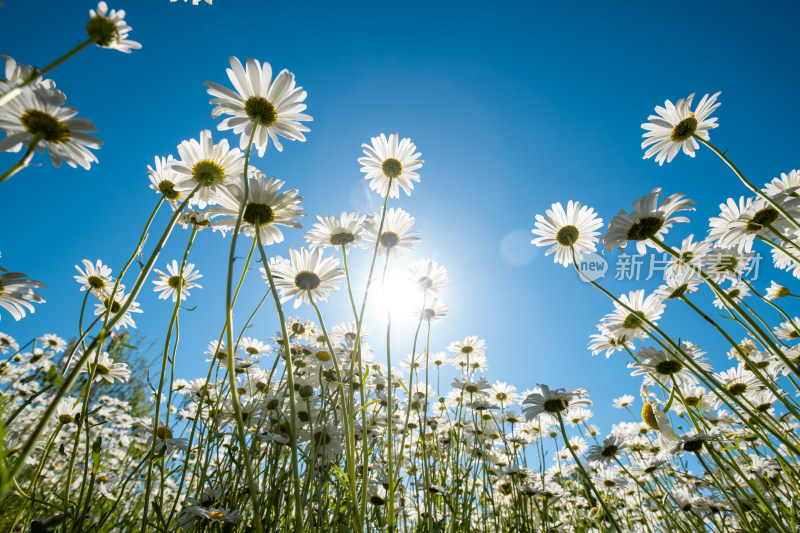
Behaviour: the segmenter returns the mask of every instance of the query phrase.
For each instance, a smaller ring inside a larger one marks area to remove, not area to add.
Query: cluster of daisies
[[[270,63],[232,57],[227,74],[231,86],[206,82],[219,132],[235,135],[234,145],[205,129],[147,168],[151,187],[170,216],[158,239],[149,221],[127,264],[116,273],[100,260],[83,259],[75,277],[84,300],[71,341],[49,333],[23,344],[0,332],[0,463],[0,522],[10,530],[140,531],[413,531],[795,531],[797,523],[800,446],[796,376],[800,362],[800,321],[784,310],[793,290],[773,282],[763,293],[744,278],[757,245],[769,246],[775,266],[800,277],[799,173],[783,174],[761,189],[736,172],[753,197],[727,200],[703,241],[690,235],[676,248],[664,241],[675,225],[688,222],[693,202],[680,193],[662,198],[658,187],[615,216],[601,238],[602,221],[593,209],[576,202],[557,204],[536,218],[535,241],[565,267],[575,266],[601,242],[610,251],[635,243],[640,254],[651,248],[672,257],[664,284],[649,295],[643,288],[617,297],[590,279],[614,304],[588,345],[593,353],[627,352],[632,375],[641,376],[640,401],[627,394],[613,401],[631,417],[604,433],[592,423],[590,391],[539,386],[518,393],[515,385],[487,379],[487,342],[473,335],[440,347],[431,345],[430,330],[450,312],[441,299],[449,281],[446,269],[432,260],[419,260],[405,269],[416,327],[409,352],[397,361],[388,324],[378,354],[364,325],[377,291],[388,294],[381,275],[421,240],[412,215],[388,201],[413,192],[423,161],[413,142],[396,134],[376,136],[362,146],[361,170],[371,189],[386,200],[380,212],[318,216],[305,235],[306,247],[268,255],[264,247],[279,247],[286,232],[302,229],[303,197],[279,178],[267,178],[253,163],[272,145],[281,152],[283,140],[304,141],[312,118],[306,112],[306,93],[287,69],[274,74]],[[0,82],[0,151],[24,152],[21,159],[0,177],[0,183],[25,168],[36,152],[47,149],[54,163],[90,168],[100,143],[89,120],[79,119],[46,73],[6,58],[6,79]],[[208,227],[229,238],[225,319],[207,346],[204,376],[190,381],[174,377],[176,359],[199,359],[182,349],[179,325],[202,276],[189,256],[198,233]],[[730,163],[709,141],[719,94],[665,104],[643,125],[645,157],[664,164],[682,151],[692,157],[702,144]],[[668,307],[680,301],[728,344],[733,367],[718,372],[699,346],[658,326]],[[173,304],[163,346],[146,372],[129,333],[142,310],[137,300],[146,288]],[[86,25],[88,38],[69,54],[93,44],[126,52],[137,48],[121,12],[100,2]],[[42,283],[5,269],[0,277],[0,306],[18,321],[42,301]],[[190,234],[183,257],[159,264],[160,254],[177,224]],[[354,291],[346,256],[360,248],[371,261],[365,284]],[[352,320],[327,323],[320,305],[337,292],[352,309]],[[272,332],[259,331],[256,315],[268,313],[270,295],[275,301]],[[264,296],[253,310],[236,298],[243,287]],[[314,310],[316,321],[286,315],[287,303]],[[237,239],[252,239],[244,266],[234,261]]]

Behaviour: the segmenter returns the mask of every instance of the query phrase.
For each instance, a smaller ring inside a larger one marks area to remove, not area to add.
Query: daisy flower
[[[642,339],[647,338],[647,331],[650,327],[646,321],[653,323],[661,317],[665,306],[661,298],[654,293],[646,297],[644,289],[631,291],[626,295],[620,295],[619,299],[621,303],[614,302],[615,310],[603,318],[601,322],[615,338],[623,337],[631,339],[637,338]],[[627,310],[624,305],[633,310]]]
[[[48,79],[42,79],[37,70],[30,66],[18,63],[11,57],[7,55],[1,55],[5,60],[5,79],[0,81],[0,108],[17,96],[22,92],[22,86],[26,84],[30,87],[35,89],[48,97],[54,97],[61,100],[62,104],[66,102],[66,98],[62,91],[56,89],[55,81]],[[17,151],[22,145],[18,145],[17,150],[8,150],[11,151]]]
[[[665,387],[669,389],[673,382],[680,387],[697,384],[697,379],[684,362],[684,356],[671,351],[660,350],[652,347],[642,347],[637,354],[637,361],[628,363],[628,367],[635,369],[631,374],[632,376],[643,375],[651,375]],[[694,351],[689,353],[697,365],[710,370],[710,366],[698,360],[702,352]]]
[[[558,415],[570,408],[593,405],[593,403],[588,397],[588,390],[582,388],[569,391],[565,389],[559,389],[551,390],[547,385],[539,384],[541,392],[535,392],[527,396],[522,403],[525,416],[528,421],[535,420],[540,414],[545,414],[557,419]]]
[[[552,246],[546,251],[545,256],[555,253],[555,261],[566,267],[573,263],[573,248],[575,257],[579,260],[583,258],[583,253],[595,252],[599,234],[598,229],[602,227],[603,222],[591,208],[569,200],[566,211],[560,203],[552,204],[551,209],[547,210],[545,216],[536,214],[536,228],[531,232],[539,236],[530,242],[537,246]]]
[[[294,308],[298,307],[303,303],[310,304],[312,299],[326,301],[329,293],[338,289],[336,283],[343,275],[342,270],[338,268],[338,259],[331,257],[322,259],[322,250],[318,248],[310,249],[301,248],[300,252],[290,247],[290,260],[279,257],[272,260],[270,266],[274,274],[274,280],[276,288],[280,293],[282,303],[296,296]],[[261,272],[265,273],[262,267]]]
[[[179,155],[182,159],[173,162],[172,169],[177,173],[180,180],[176,185],[176,189],[182,192],[192,191],[199,184],[199,190],[191,201],[202,209],[208,204],[213,202],[215,197],[227,184],[240,182],[242,176],[244,161],[242,152],[238,148],[230,149],[227,139],[222,139],[218,144],[214,144],[212,138],[210,130],[203,130],[200,134],[200,141],[195,140],[183,141],[177,148]]]
[[[0,332],[0,354],[4,354],[10,351],[16,352],[19,348],[18,344],[14,338],[4,333]]]
[[[656,162],[663,166],[664,161],[671,162],[680,150],[692,157],[699,145],[694,136],[705,140],[709,139],[708,131],[717,127],[717,117],[709,118],[711,114],[720,104],[715,100],[722,93],[718,92],[711,97],[707,94],[702,98],[694,112],[690,110],[694,93],[687,98],[678,100],[677,104],[673,105],[671,101],[667,100],[664,107],[659,106],[654,109],[658,115],[652,115],[648,117],[649,122],[641,125],[644,130],[642,148],[647,148],[644,159],[656,156]]]
[[[172,167],[175,161],[171,154],[167,158],[155,156],[155,169],[148,165],[148,174],[151,182],[150,188],[159,193],[168,200],[174,209],[186,196],[185,191],[176,190],[176,184],[180,179],[179,174],[174,171]]]
[[[476,336],[469,336],[461,340],[452,342],[448,345],[447,350],[453,354],[452,360],[453,364],[459,361],[468,359],[470,357],[481,356],[485,354],[486,348],[486,344],[484,340],[480,339]]]
[[[76,265],[75,267],[79,274],[73,277],[81,286],[80,291],[90,291],[96,294],[107,294],[113,286],[114,281],[111,275],[112,271],[110,267],[104,265],[99,258],[94,265],[87,259],[82,259],[83,269]]]
[[[283,233],[277,226],[284,226],[296,228],[302,228],[301,224],[295,220],[303,216],[301,202],[304,198],[298,195],[297,189],[291,189],[279,193],[280,188],[286,183],[282,180],[271,177],[268,181],[264,174],[253,168],[253,178],[250,182],[246,206],[239,232],[253,238],[258,230],[262,244],[269,245],[282,242],[284,238]],[[210,207],[207,211],[211,217],[218,217],[210,225],[215,230],[219,229],[224,232],[235,227],[241,205],[245,200],[243,188],[236,183],[221,189],[216,199],[218,205]]]
[[[632,405],[634,401],[634,397],[631,395],[624,395],[620,397],[613,400],[613,406],[616,408],[621,409]]]
[[[720,216],[710,218],[710,225],[709,238],[718,241],[719,246],[725,248],[737,248],[740,253],[751,252],[754,239],[758,237],[772,238],[773,234],[771,230],[774,226],[778,231],[785,230],[788,224],[775,208],[762,198],[748,198],[740,197],[738,204],[730,197],[725,204],[720,204]],[[796,206],[788,205],[792,215],[798,215]]]
[[[76,415],[82,410],[82,403],[72,398],[63,398],[59,403],[56,412],[56,416],[59,424],[65,425],[74,422]]]
[[[791,291],[786,287],[779,285],[775,281],[771,281],[771,285],[766,291],[766,299],[771,301],[777,298],[786,297],[791,295]]]
[[[762,387],[756,375],[746,370],[745,363],[739,363],[738,367],[731,368],[723,372],[715,374],[715,376],[727,390],[732,395],[741,395],[749,391],[753,391]]]
[[[751,292],[749,287],[742,279],[738,279],[731,282],[731,286],[725,290],[729,298],[738,303],[746,296],[750,295]],[[714,306],[720,309],[725,309],[727,301],[725,302],[717,296],[713,302]]]
[[[380,214],[373,214],[366,221],[364,227],[364,239],[368,242],[377,242],[379,246],[378,254],[387,254],[397,253],[401,249],[413,249],[415,243],[421,240],[418,236],[419,231],[411,229],[416,219],[400,208],[390,208],[386,214],[380,235],[378,235],[381,218]]]
[[[796,316],[794,319],[782,323],[774,328],[774,332],[777,338],[787,340],[795,340],[800,338],[800,327],[797,326],[800,324],[800,320]]]
[[[243,337],[237,346],[251,356],[261,355],[270,351],[271,347],[257,339],[248,337]]]
[[[218,125],[219,132],[232,129],[235,134],[240,134],[240,149],[246,150],[254,126],[257,128],[253,142],[261,158],[264,154],[270,138],[278,151],[283,151],[278,136],[293,140],[306,141],[302,132],[308,132],[310,128],[300,123],[313,120],[311,116],[301,113],[307,107],[303,102],[308,94],[300,87],[296,87],[294,75],[284,68],[272,82],[272,66],[267,62],[262,63],[249,57],[244,68],[237,57],[229,57],[231,68],[226,71],[236,92],[213,82],[208,81],[204,84],[209,87],[208,92],[213,98],[210,103],[217,106],[211,111],[213,119],[224,114],[231,115]]]
[[[177,299],[179,287],[180,289],[180,298],[183,302],[189,294],[189,290],[193,288],[202,288],[202,286],[193,281],[202,277],[198,270],[194,270],[194,264],[190,263],[186,264],[181,272],[177,261],[173,260],[167,267],[168,274],[155,268],[156,275],[157,273],[160,279],[152,281],[155,284],[154,291],[159,293],[159,299],[166,299],[171,296],[174,303]]]
[[[136,432],[142,434],[147,435],[147,441],[145,446],[148,450],[152,446],[154,433],[157,436],[156,441],[155,453],[158,454],[164,453],[169,455],[175,448],[185,452],[188,450],[188,439],[184,438],[175,438],[171,429],[167,426],[159,421],[157,429],[154,428],[156,420],[152,419],[147,421],[139,421],[139,428]]]
[[[775,178],[762,189],[763,192],[772,197],[776,196],[796,194],[796,192],[800,186],[800,171],[796,170],[792,170],[788,173],[781,173],[780,177]]]
[[[46,334],[36,340],[45,348],[50,350],[55,353],[61,353],[66,348],[67,342],[62,338],[54,334]]]
[[[416,147],[409,138],[405,138],[398,142],[399,137],[398,133],[391,134],[388,139],[383,133],[378,137],[371,138],[372,146],[363,143],[362,148],[366,157],[359,158],[358,162],[362,165],[361,172],[366,174],[365,179],[371,180],[368,186],[384,198],[388,192],[390,198],[398,198],[400,186],[408,196],[413,188],[413,181],[420,182],[419,174],[415,171],[421,167],[424,161],[419,159],[421,153],[415,153]]]
[[[0,151],[17,151],[20,146],[28,147],[33,143],[39,153],[43,153],[46,147],[55,167],[60,168],[62,161],[74,168],[80,166],[88,170],[92,162],[97,163],[97,158],[88,148],[98,149],[103,142],[88,133],[98,131],[88,119],[75,117],[78,110],[72,107],[63,107],[65,100],[59,96],[48,95],[34,88],[26,87],[17,97],[5,105],[0,113],[0,129],[6,131],[7,137],[0,142]]]
[[[665,284],[660,285],[654,294],[666,300],[675,299],[699,290],[699,286],[702,284],[702,280],[694,271],[687,268],[680,268],[676,269],[668,269],[665,273]]]
[[[41,282],[29,279],[26,274],[18,272],[7,272],[0,275],[0,307],[5,309],[18,321],[26,315],[26,309],[33,314],[34,310],[32,303],[44,303],[45,299],[34,289],[46,288],[45,284]]]
[[[437,293],[441,292],[449,281],[446,269],[431,259],[417,261],[410,266],[408,270],[409,276],[414,283],[422,290]]]
[[[601,333],[590,335],[590,341],[588,347],[592,351],[592,355],[596,355],[604,351],[607,358],[613,353],[628,348],[633,348],[632,340],[633,336],[624,333],[618,336],[614,333],[602,323],[596,326]]]
[[[363,242],[361,235],[363,226],[366,216],[355,213],[342,212],[341,217],[316,215],[319,222],[315,223],[305,236],[306,241],[313,247],[348,246],[350,245],[361,246]]]
[[[111,315],[116,315],[130,297],[123,294],[122,290],[118,290],[114,295],[113,301],[108,295],[100,294],[96,294],[102,303],[96,304],[94,315],[99,316],[110,312]],[[138,302],[132,302],[122,317],[118,320],[114,326],[114,330],[127,327],[135,328],[136,326],[131,313],[142,313]]]
[[[104,381],[112,385],[115,381],[126,382],[130,377],[130,371],[127,364],[123,363],[115,363],[107,352],[102,352],[93,359],[92,363],[87,362],[82,371],[88,373],[91,369],[94,373],[94,377],[93,382]]]
[[[212,225],[208,214],[197,210],[188,209],[186,212],[180,214],[177,222],[185,230],[190,224],[199,231]]]
[[[612,251],[617,247],[624,248],[628,241],[635,241],[638,253],[644,256],[647,246],[659,249],[656,245],[649,241],[651,237],[661,240],[673,223],[684,222],[689,222],[689,218],[682,216],[673,216],[677,212],[685,210],[695,210],[690,206],[695,203],[680,193],[673,194],[666,198],[662,204],[658,207],[658,197],[661,193],[661,188],[655,188],[651,193],[634,201],[632,212],[628,213],[623,209],[611,220],[607,231],[603,238],[605,247]]]
[[[414,309],[414,316],[419,316],[431,323],[434,323],[439,321],[447,315],[449,309],[447,305],[441,302],[436,298],[431,302],[425,303]]]
[[[125,14],[125,10],[109,10],[105,1],[100,1],[96,10],[90,10],[90,18],[86,27],[87,33],[92,41],[101,47],[117,50],[128,54],[133,49],[140,49],[142,44],[128,39],[128,34],[132,29],[124,20]]]
[[[613,463],[620,453],[628,447],[625,437],[621,435],[611,435],[604,440],[603,445],[594,445],[589,448],[589,452],[586,457],[588,461],[600,465],[609,465]]]

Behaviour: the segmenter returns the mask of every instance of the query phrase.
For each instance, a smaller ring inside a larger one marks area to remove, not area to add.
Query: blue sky
[[[1,265],[47,283],[46,303],[17,324],[7,313],[0,316],[0,329],[23,342],[31,336],[50,332],[73,337],[82,295],[72,277],[81,258],[102,259],[117,271],[129,254],[156,199],[145,172],[155,155],[176,154],[176,145],[209,127],[219,140],[203,81],[227,84],[228,56],[255,58],[292,71],[308,93],[308,113],[314,117],[307,143],[285,142],[282,154],[271,147],[255,166],[301,190],[309,228],[317,215],[337,214],[346,210],[371,211],[378,199],[366,193],[357,161],[363,143],[384,131],[413,139],[426,162],[413,195],[391,202],[414,215],[424,243],[402,259],[432,258],[447,268],[452,282],[443,296],[451,315],[432,332],[433,351],[471,334],[487,340],[491,379],[512,382],[522,391],[540,382],[556,387],[589,387],[598,406],[595,420],[605,425],[618,416],[609,408],[611,398],[638,391],[639,381],[628,376],[623,355],[592,358],[585,346],[597,320],[612,308],[609,301],[529,244],[535,216],[555,202],[573,199],[595,207],[606,220],[658,185],[668,194],[682,191],[699,203],[691,224],[674,227],[669,242],[677,245],[686,234],[704,235],[721,202],[746,193],[729,170],[706,149],[694,159],[681,155],[664,167],[642,157],[640,124],[665,100],[721,91],[718,127],[710,136],[756,184],[798,167],[799,120],[796,26],[800,9],[797,3],[705,2],[686,7],[653,3],[413,2],[294,2],[272,3],[217,0],[215,4],[109,1],[110,8],[126,9],[132,37],[144,46],[129,55],[92,47],[50,74],[75,108],[96,124],[104,144],[91,171],[53,167],[46,155],[0,187]],[[27,64],[42,66],[82,40],[91,3],[7,0],[0,10],[1,52]],[[205,230],[189,257],[204,275],[204,288],[187,301],[198,308],[182,317],[182,339],[176,375],[193,378],[205,374],[202,351],[223,320],[222,283],[229,240]],[[673,304],[662,320],[668,331],[704,346],[719,363],[728,349],[699,322]],[[139,299],[146,314],[137,317],[138,330],[154,341],[163,337],[171,307],[149,291]],[[265,338],[278,328],[273,308],[264,307],[251,334]],[[156,268],[180,256],[188,235],[176,230]],[[287,256],[287,247],[304,243],[297,230],[269,252]],[[345,319],[344,293],[334,296],[330,312]],[[618,293],[641,287],[633,282],[605,282]],[[257,302],[259,286],[253,278],[244,303]],[[11,166],[18,156],[0,153],[0,168]],[[382,331],[372,328],[373,345],[381,349]],[[399,341],[393,353],[402,357],[410,350]],[[766,272],[757,285],[769,285]]]

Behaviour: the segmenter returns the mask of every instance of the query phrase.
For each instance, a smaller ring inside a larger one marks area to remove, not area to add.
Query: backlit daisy
[[[710,225],[709,238],[718,241],[719,246],[725,248],[737,248],[739,252],[750,252],[755,238],[760,237],[771,238],[773,234],[771,230],[775,228],[782,234],[789,224],[779,213],[779,212],[762,198],[748,198],[740,197],[738,204],[730,197],[725,204],[720,204],[720,216],[710,218]],[[787,205],[792,215],[798,215],[796,205]]]
[[[442,291],[449,281],[446,269],[434,261],[427,259],[417,261],[410,266],[408,270],[409,276],[412,282],[423,291],[429,291],[433,293],[438,293]]]
[[[416,147],[407,137],[398,142],[399,137],[398,133],[391,134],[388,139],[383,133],[378,137],[371,138],[372,145],[362,144],[362,148],[366,157],[359,158],[358,162],[362,165],[361,172],[366,173],[365,179],[370,180],[369,187],[382,197],[386,196],[388,190],[390,198],[398,198],[400,186],[408,196],[413,188],[413,181],[420,182],[419,174],[415,171],[421,167],[424,161],[419,159],[421,153],[415,153]]]
[[[771,301],[777,298],[786,297],[792,294],[791,293],[790,289],[778,284],[774,281],[772,281],[770,287],[766,291],[766,299]]]
[[[545,256],[555,253],[555,261],[566,267],[573,263],[573,250],[578,261],[583,257],[583,253],[595,252],[599,234],[598,229],[602,227],[603,223],[602,219],[597,216],[593,209],[570,200],[565,211],[560,203],[553,204],[551,208],[547,210],[545,216],[536,214],[536,228],[532,230],[532,234],[540,236],[530,242],[537,246],[552,246],[546,251]]]
[[[381,217],[379,214],[372,214],[366,221],[364,227],[364,239],[368,242],[372,243],[379,242],[378,254],[393,254],[402,249],[413,249],[415,243],[421,240],[418,236],[419,231],[411,229],[416,219],[400,208],[392,208],[387,211],[380,235],[378,235]]]
[[[240,134],[240,149],[246,150],[254,125],[257,129],[253,142],[258,151],[259,156],[263,157],[270,138],[278,151],[283,151],[278,136],[293,140],[306,141],[303,132],[308,132],[310,128],[300,123],[313,120],[311,116],[301,113],[307,107],[303,102],[308,94],[302,88],[296,86],[294,75],[284,68],[272,82],[272,66],[267,62],[262,63],[249,57],[244,68],[237,57],[229,57],[231,68],[227,70],[228,77],[236,90],[235,92],[214,82],[206,82],[209,94],[214,97],[209,103],[215,106],[211,116],[215,118],[223,114],[232,115],[218,124],[218,130],[222,131],[232,129],[235,134]]]
[[[522,403],[525,416],[528,421],[536,419],[539,415],[544,414],[548,415],[553,418],[557,419],[559,414],[563,413],[570,408],[593,405],[593,403],[588,397],[588,389],[577,389],[569,391],[565,389],[558,389],[552,390],[546,385],[539,384],[541,392],[535,392],[527,396]]]
[[[105,1],[100,1],[96,10],[90,10],[90,19],[87,24],[86,29],[88,36],[99,46],[105,48],[114,49],[126,53],[130,53],[131,49],[140,49],[142,44],[128,39],[128,35],[132,28],[124,20],[125,14],[125,10],[109,10]]]
[[[45,284],[28,278],[26,274],[18,272],[7,272],[0,275],[0,307],[4,308],[13,316],[15,320],[19,320],[25,316],[27,311],[33,313],[34,311],[33,303],[43,303],[45,301],[35,289],[46,288]]]
[[[60,353],[66,348],[67,342],[62,338],[54,334],[46,334],[37,339],[37,340],[43,348],[48,349],[55,353]]]
[[[14,339],[14,338],[4,333],[0,332],[0,354],[4,354],[10,351],[15,352],[20,348]]]
[[[797,190],[800,189],[800,171],[796,170],[792,170],[787,173],[781,173],[780,177],[775,178],[761,190],[770,196],[779,196],[783,194],[792,194],[797,195]]]
[[[695,111],[691,111],[691,106],[694,94],[685,99],[681,99],[674,105],[668,99],[665,103],[665,107],[658,106],[654,109],[658,115],[652,115],[648,117],[649,122],[641,125],[647,131],[643,135],[642,149],[647,148],[644,159],[656,156],[656,162],[663,166],[664,161],[671,162],[681,149],[689,156],[694,157],[694,152],[700,146],[693,135],[705,140],[709,139],[708,131],[718,126],[716,117],[709,118],[711,113],[721,104],[716,103],[716,98],[722,93],[718,92],[710,97],[707,93],[700,101]]]
[[[658,198],[661,193],[661,188],[655,188],[651,193],[634,201],[632,212],[628,213],[623,209],[610,221],[608,230],[602,239],[606,248],[613,250],[617,247],[624,249],[628,241],[635,241],[638,253],[644,255],[648,246],[658,249],[656,245],[648,240],[652,237],[661,240],[673,223],[684,222],[689,222],[689,218],[682,216],[672,216],[677,212],[685,210],[695,210],[690,206],[695,203],[680,193],[673,194],[666,198],[659,207]]]
[[[118,313],[129,298],[119,289],[114,295],[113,301],[109,295],[95,294],[102,303],[95,304],[95,317],[109,312],[112,317]],[[132,317],[132,313],[142,313],[138,302],[132,302],[122,317],[118,320],[114,326],[115,330],[126,327],[136,328],[135,322]]]
[[[343,212],[339,217],[331,216],[317,216],[318,222],[306,233],[305,238],[310,245],[315,247],[344,246],[348,247],[349,245],[360,246],[364,243],[361,236],[362,232],[362,227],[366,216],[351,212]]]
[[[796,316],[794,319],[782,323],[774,328],[775,335],[780,339],[789,340],[793,340],[800,339],[800,320]]]
[[[303,216],[300,203],[303,199],[295,188],[279,192],[285,181],[271,177],[268,181],[264,174],[257,170],[253,169],[254,178],[250,180],[247,202],[239,232],[254,238],[257,228],[262,244],[267,245],[282,242],[284,237],[278,226],[301,228],[301,224],[295,220]],[[240,185],[234,184],[220,190],[216,200],[218,205],[209,207],[207,211],[212,217],[216,217],[211,224],[212,228],[224,231],[234,228],[238,217],[240,207],[244,199],[244,190]]]
[[[647,331],[650,327],[645,320],[653,323],[661,317],[665,306],[659,296],[653,293],[645,297],[644,288],[636,291],[631,291],[626,295],[620,295],[619,299],[621,303],[614,302],[615,310],[602,319],[603,326],[616,338],[623,337],[632,339],[637,338],[643,339],[647,337]],[[627,310],[625,305],[633,311]]]
[[[114,281],[111,275],[112,271],[110,267],[104,265],[99,258],[94,265],[88,259],[82,259],[83,269],[76,265],[74,266],[80,275],[73,277],[77,282],[81,284],[81,291],[89,290],[95,293],[104,294],[110,292],[114,285]]]
[[[198,205],[201,209],[205,208],[226,185],[233,183],[240,183],[244,164],[243,155],[238,148],[230,149],[227,139],[222,139],[218,144],[214,144],[212,138],[210,130],[202,130],[199,142],[194,139],[182,142],[177,148],[179,155],[181,159],[173,162],[172,167],[179,176],[180,180],[176,185],[176,189],[180,191],[192,191],[199,184],[200,188],[193,198],[191,203]]]
[[[310,304],[310,299],[326,301],[329,293],[338,289],[336,283],[343,275],[342,270],[338,268],[338,260],[332,257],[322,259],[322,250],[318,248],[309,250],[302,247],[299,252],[293,248],[290,248],[290,260],[279,257],[272,260],[270,266],[274,274],[274,280],[276,288],[281,294],[281,301],[285,302],[295,296],[294,309],[305,303]]]
[[[35,142],[37,152],[43,153],[46,147],[55,167],[60,167],[62,161],[74,168],[80,166],[88,170],[92,162],[97,163],[97,158],[88,148],[98,149],[103,142],[88,133],[98,131],[88,119],[75,117],[78,109],[63,106],[64,100],[59,97],[46,94],[31,87],[25,87],[19,95],[4,106],[0,112],[0,128],[7,133],[7,137],[0,142],[0,151],[16,151],[20,145],[28,147]]]
[[[167,267],[168,274],[156,269],[154,271],[160,278],[152,282],[155,284],[154,291],[159,293],[159,299],[166,299],[171,296],[174,303],[177,299],[178,291],[180,287],[180,299],[184,301],[189,294],[188,291],[193,288],[202,288],[202,286],[193,281],[202,277],[198,270],[194,270],[194,264],[190,263],[186,264],[181,272],[177,261],[173,260]]]
[[[697,384],[697,379],[685,362],[685,356],[670,350],[661,350],[651,347],[643,347],[636,354],[637,362],[628,363],[629,368],[635,369],[631,374],[632,376],[641,375],[650,375],[664,386],[669,389],[673,382],[681,387]],[[698,359],[702,352],[688,353],[695,360],[695,364],[709,370],[711,366],[703,363]]]
[[[148,173],[151,183],[149,187],[168,200],[174,209],[186,196],[186,191],[180,191],[176,189],[176,184],[181,178],[179,174],[173,170],[172,166],[175,161],[171,154],[167,158],[155,156],[155,168],[148,166]]]

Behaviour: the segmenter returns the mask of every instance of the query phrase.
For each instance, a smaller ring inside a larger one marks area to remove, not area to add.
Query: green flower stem
[[[149,452],[151,459],[155,458],[157,444],[160,440],[158,433],[160,425],[160,410],[162,395],[162,391],[166,374],[166,369],[173,330],[175,329],[182,300],[183,281],[183,273],[189,252],[193,243],[198,228],[194,227],[187,244],[178,273],[179,278],[176,293],[176,300],[170,320],[163,351],[159,383],[156,393],[152,441],[151,448]],[[151,492],[152,470],[154,461],[150,460],[148,466],[144,494],[144,502],[141,531],[145,533],[147,526],[147,519]],[[168,421],[165,421],[165,433],[169,428]],[[176,330],[175,346],[177,347],[178,335]],[[191,450],[186,450],[188,455]],[[166,442],[166,434],[163,442]],[[171,364],[174,366],[174,359]]]
[[[699,137],[693,133],[692,136],[702,144],[709,148],[721,158],[737,176],[740,180],[749,190],[765,200],[769,205],[775,209],[794,226],[795,229],[800,230],[800,223],[796,220],[777,202],[768,195],[763,192],[746,178],[740,170],[733,163],[727,156],[708,141]]]
[[[274,282],[270,267],[261,240],[260,231],[256,230],[256,237],[259,250],[279,317],[284,347],[284,354],[286,361],[289,403],[290,407],[289,432],[290,446],[292,451],[291,456],[291,463],[294,486],[295,512],[295,533],[303,533],[303,504],[301,496],[301,487],[297,454],[296,413],[296,407],[294,389],[294,373],[291,350],[284,312]],[[258,216],[255,222],[257,228],[259,221]]]
[[[738,344],[725,332],[723,328],[693,303],[688,298],[684,293],[680,298],[705,320],[715,328],[728,342],[737,352],[741,358],[746,364],[747,368],[757,376],[762,383],[771,390],[782,403],[796,416],[800,416],[793,405],[779,393],[775,387],[773,382],[765,376],[754,362],[749,358]]]
[[[249,196],[249,186],[248,167],[254,137],[261,119],[258,114],[250,136],[246,151],[242,176],[243,191],[243,201],[240,207],[235,225],[233,229],[228,261],[226,292],[226,321],[228,361],[227,373],[230,385],[231,401],[237,426],[237,434],[244,463],[253,515],[254,526],[257,533],[262,533],[263,529],[258,499],[257,488],[250,460],[238,392],[235,381],[235,365],[234,358],[235,346],[233,342],[233,316],[232,295],[233,269],[237,240]],[[256,220],[255,233],[259,233],[258,219]]]
[[[667,335],[655,324],[645,317],[641,317],[642,321],[660,335],[670,346],[674,350],[683,356],[685,362],[708,387],[712,389],[721,390],[726,397],[718,396],[723,403],[734,411],[731,402],[739,406],[751,417],[757,416],[735,396],[730,393],[715,377],[696,364],[693,358],[687,354]],[[636,312],[596,282],[586,277],[577,267],[575,261],[575,252],[572,248],[573,260],[573,265],[580,276],[608,297],[618,305],[631,313]],[[789,440],[783,432],[769,426],[768,428],[772,434],[794,452],[800,454],[800,450]],[[744,417],[743,421],[754,433],[758,434],[758,430]],[[664,245],[661,246],[674,255],[674,252]]]
[[[0,107],[5,105],[21,93],[21,89],[33,82],[38,77],[43,76],[48,73],[79,52],[96,41],[90,38],[69,51],[42,69],[34,69],[28,77],[9,91],[0,96]]]
[[[337,389],[339,393],[342,407],[343,427],[345,434],[346,464],[350,494],[352,500],[355,525],[358,531],[362,532],[363,528],[356,485],[354,432],[353,425],[355,418],[349,408],[349,403],[345,397],[344,383],[336,355],[329,338],[320,309],[311,295],[311,291],[307,291],[309,300],[315,310],[325,337],[326,343],[332,357],[337,378]]]
[[[570,444],[567,435],[561,412],[556,412],[559,423],[562,436],[567,447],[585,479],[587,484],[589,485],[603,508],[605,515],[610,521],[614,529],[619,533],[621,533],[621,530],[609,508],[607,506],[602,496],[597,489],[579,459],[575,451]]]
[[[4,497],[11,485],[10,481],[20,472],[25,463],[25,459],[29,456],[56,410],[59,403],[77,379],[93,350],[100,347],[108,336],[113,327],[125,314],[136,297],[159,255],[178,217],[200,187],[199,183],[174,213],[144,268],[138,278],[128,297],[119,310],[104,328],[95,337],[70,373],[66,377],[63,384],[44,411],[40,416],[39,422],[33,430],[25,444],[18,453],[16,461],[7,471],[7,481],[0,489],[0,498]]]
[[[764,332],[756,322],[737,304],[735,300],[728,295],[715,281],[710,278],[706,272],[691,263],[686,263],[693,271],[699,275],[726,306],[730,310],[735,310],[738,315],[750,326],[767,349],[771,351],[785,363],[789,369],[794,369],[794,365],[783,352],[771,339],[768,333]],[[650,236],[649,240],[655,244],[660,248],[674,257],[680,259],[679,254],[673,249],[654,236]]]
[[[0,176],[0,183],[1,183],[14,175],[25,167],[32,158],[34,154],[34,151],[39,142],[43,139],[43,134],[37,133],[30,142],[28,148],[22,158],[1,175]]]

